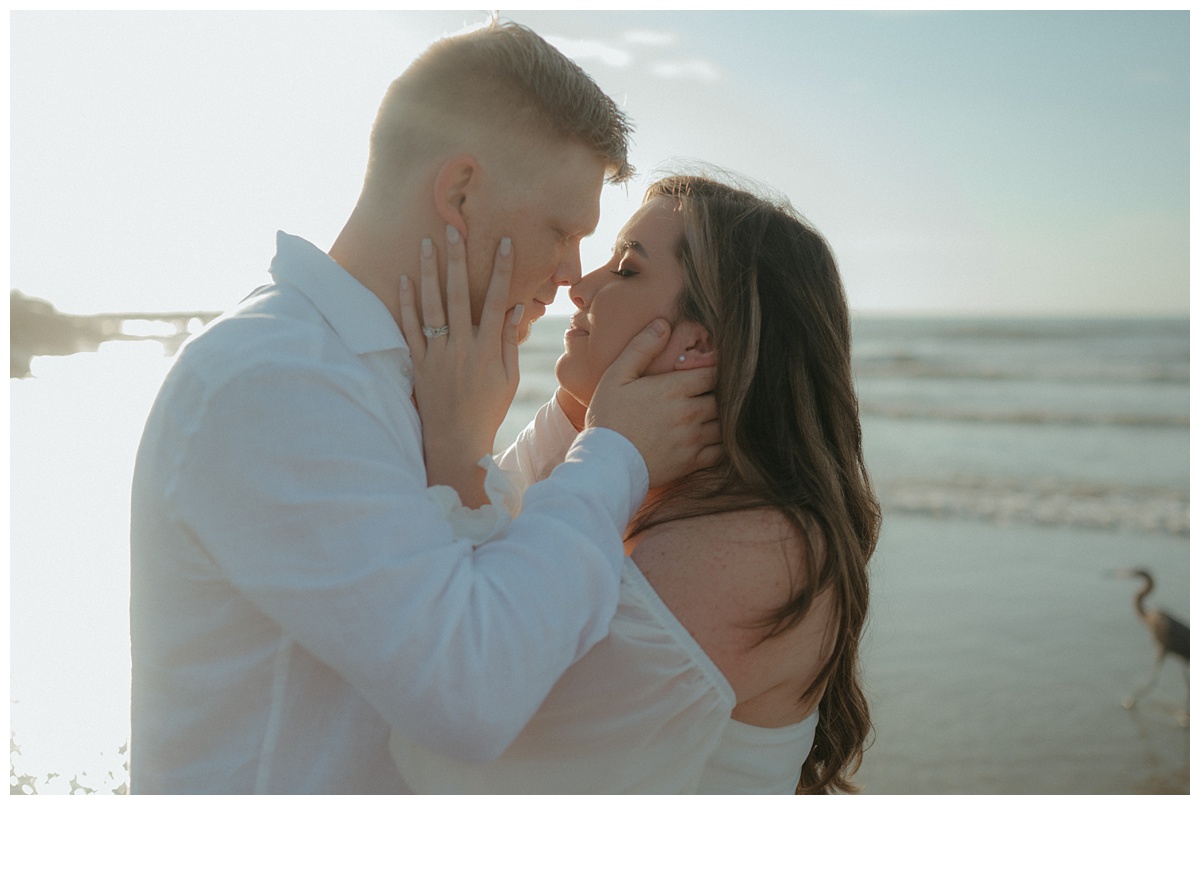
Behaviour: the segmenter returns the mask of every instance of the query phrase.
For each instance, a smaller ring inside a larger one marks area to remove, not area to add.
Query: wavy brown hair
[[[805,573],[794,575],[791,599],[758,624],[761,642],[789,631],[805,617],[818,593],[833,593],[835,625],[831,654],[798,703],[810,698],[824,686],[814,744],[798,776],[797,793],[858,792],[850,777],[857,771],[872,728],[868,707],[860,682],[859,646],[867,615],[869,591],[868,562],[877,542],[881,514],[864,464],[857,398],[850,363],[851,333],[848,306],[834,256],[825,239],[784,200],[763,198],[705,176],[672,176],[650,185],[644,200],[668,197],[679,202],[685,231],[677,253],[686,277],[675,319],[697,322],[711,334],[718,358],[716,398],[725,456],[720,464],[673,483],[639,514],[629,528],[629,537],[666,521],[719,512],[771,507],[785,515],[807,547]]]

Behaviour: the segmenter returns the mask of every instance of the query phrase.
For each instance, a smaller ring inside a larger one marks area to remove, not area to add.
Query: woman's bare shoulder
[[[683,581],[684,576],[704,577],[703,584],[714,584],[728,590],[730,585],[744,587],[745,593],[772,609],[787,600],[787,591],[772,589],[791,585],[793,573],[805,566],[805,547],[803,539],[791,521],[780,510],[765,508],[719,513],[680,519],[654,526],[636,538],[632,557],[649,579],[651,572],[662,573],[664,584],[697,586],[693,581]]]
[[[764,620],[793,597],[807,569],[807,549],[802,534],[782,512],[769,508],[685,518],[657,526],[638,537],[631,557],[674,615],[679,619],[732,684],[740,704],[786,684],[809,681],[822,660],[819,640],[814,649],[813,628],[824,634],[827,606],[815,604],[798,628],[767,642],[760,642],[764,634]]]

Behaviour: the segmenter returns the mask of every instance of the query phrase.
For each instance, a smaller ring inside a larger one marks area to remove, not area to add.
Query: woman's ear
[[[672,366],[676,369],[693,369],[716,365],[717,354],[710,334],[703,326],[691,321],[684,321],[676,324],[674,332],[678,334],[678,353]]]
[[[437,213],[446,224],[454,226],[465,239],[468,233],[465,206],[470,195],[479,181],[479,162],[472,154],[458,154],[447,159],[439,169],[434,182],[434,202]]]

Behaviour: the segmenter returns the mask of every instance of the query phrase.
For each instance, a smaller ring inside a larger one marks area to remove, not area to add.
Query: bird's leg
[[[1155,664],[1151,675],[1147,682],[1143,685],[1131,696],[1126,698],[1122,701],[1122,705],[1127,709],[1132,709],[1140,698],[1152,687],[1158,676],[1162,666],[1164,658],[1163,651],[1160,649],[1155,661]]]
[[[1180,710],[1177,716],[1177,720],[1180,725],[1185,728],[1189,726],[1190,722],[1190,694],[1189,667],[1188,662],[1183,661],[1183,673],[1185,684],[1185,707]]]

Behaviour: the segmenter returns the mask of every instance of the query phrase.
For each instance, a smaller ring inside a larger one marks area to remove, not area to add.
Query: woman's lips
[[[568,340],[574,338],[587,336],[590,331],[580,326],[580,321],[583,315],[577,313],[572,319],[570,324],[564,336]]]

